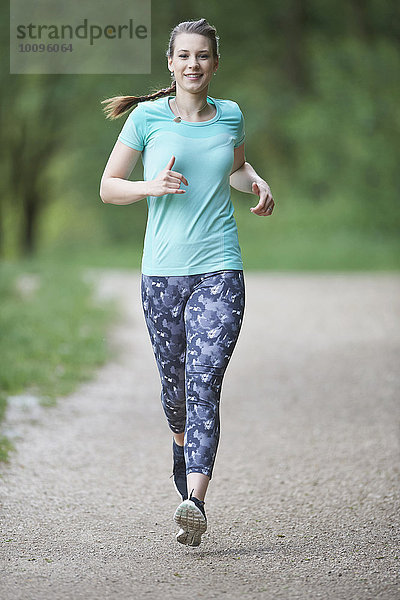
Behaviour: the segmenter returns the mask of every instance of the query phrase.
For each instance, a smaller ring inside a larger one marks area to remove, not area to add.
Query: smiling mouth
[[[186,77],[189,79],[198,79],[203,75],[201,74],[185,74],[185,78]]]

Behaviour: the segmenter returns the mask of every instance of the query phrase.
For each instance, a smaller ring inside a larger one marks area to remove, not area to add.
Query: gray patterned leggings
[[[142,274],[141,289],[143,309],[147,326],[161,379],[161,400],[170,429],[175,433],[185,432],[185,456],[187,473],[203,473],[211,478],[219,439],[220,424],[219,405],[223,376],[237,341],[243,318],[245,295],[243,272],[238,270],[226,270],[205,274],[182,276],[147,276]]]

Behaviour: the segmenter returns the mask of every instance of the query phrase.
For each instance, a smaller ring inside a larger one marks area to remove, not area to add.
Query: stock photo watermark
[[[10,74],[147,74],[151,72],[151,0],[130,0],[129,2],[118,0],[105,4],[98,0],[87,0],[83,3],[75,1],[65,4],[58,0],[38,0],[30,4],[23,0],[10,0]]]

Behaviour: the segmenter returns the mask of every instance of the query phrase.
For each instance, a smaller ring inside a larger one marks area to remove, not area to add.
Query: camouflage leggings
[[[223,377],[237,340],[243,319],[245,296],[243,272],[238,270],[227,270],[204,274],[183,276],[142,276],[141,289],[143,308],[146,322],[161,379],[161,399],[170,429],[175,433],[185,432],[185,456],[187,473],[196,472],[205,474],[211,478],[218,444],[220,427],[219,404]]]

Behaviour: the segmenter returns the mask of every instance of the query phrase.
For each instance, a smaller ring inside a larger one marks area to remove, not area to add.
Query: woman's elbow
[[[109,196],[107,193],[105,182],[102,178],[100,185],[99,195],[103,203],[109,203]]]

